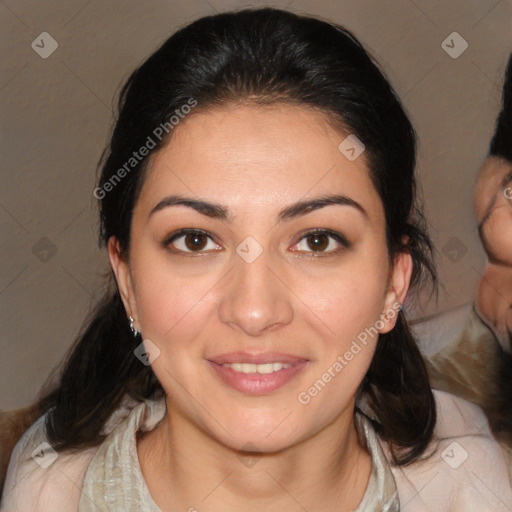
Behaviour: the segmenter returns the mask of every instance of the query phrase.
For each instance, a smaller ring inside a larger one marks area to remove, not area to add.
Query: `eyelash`
[[[351,245],[343,235],[334,231],[318,228],[302,233],[300,239],[293,245],[296,245],[309,236],[318,235],[327,235],[333,239],[341,245],[339,248],[328,251],[293,251],[298,252],[309,253],[309,257],[315,258],[335,255],[351,247]],[[181,237],[188,235],[202,235],[207,237],[214,241],[212,234],[204,230],[198,229],[183,229],[165,238],[162,243],[163,247],[178,255],[196,257],[204,254],[208,251],[184,251],[180,249],[173,249],[168,246]]]

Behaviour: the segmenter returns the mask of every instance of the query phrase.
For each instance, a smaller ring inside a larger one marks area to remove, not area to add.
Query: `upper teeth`
[[[251,373],[268,374],[278,371],[282,369],[291,367],[291,364],[278,362],[272,363],[259,364],[243,363],[224,363],[223,366],[231,369],[237,372],[245,373],[247,374]]]

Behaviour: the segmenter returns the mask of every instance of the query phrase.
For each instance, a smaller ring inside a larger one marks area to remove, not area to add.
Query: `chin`
[[[254,410],[243,418],[217,417],[219,422],[225,429],[215,423],[209,425],[216,440],[225,445],[237,451],[243,450],[266,453],[274,453],[285,449],[297,443],[308,435],[303,431],[305,424],[303,420],[297,422],[297,414],[280,407],[279,411],[272,413]]]

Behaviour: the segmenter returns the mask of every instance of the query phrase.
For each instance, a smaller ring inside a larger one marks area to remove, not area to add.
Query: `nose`
[[[259,336],[268,331],[287,325],[292,321],[294,312],[292,303],[293,293],[287,286],[286,276],[282,276],[274,264],[272,269],[271,261],[264,250],[256,260],[249,263],[241,257],[234,255],[234,267],[225,283],[219,306],[219,316],[222,322],[250,336]]]

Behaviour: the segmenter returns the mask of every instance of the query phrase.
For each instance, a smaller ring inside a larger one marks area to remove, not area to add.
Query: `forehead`
[[[364,152],[354,160],[350,161],[338,147],[351,134],[334,129],[322,114],[308,107],[283,104],[269,106],[233,105],[195,112],[181,121],[174,129],[168,143],[151,157],[148,173],[139,200],[143,209],[150,208],[165,195],[173,193],[197,196],[214,200],[240,212],[256,207],[276,210],[290,201],[322,194],[341,193],[363,204],[370,215],[382,216],[382,204],[370,178]]]

